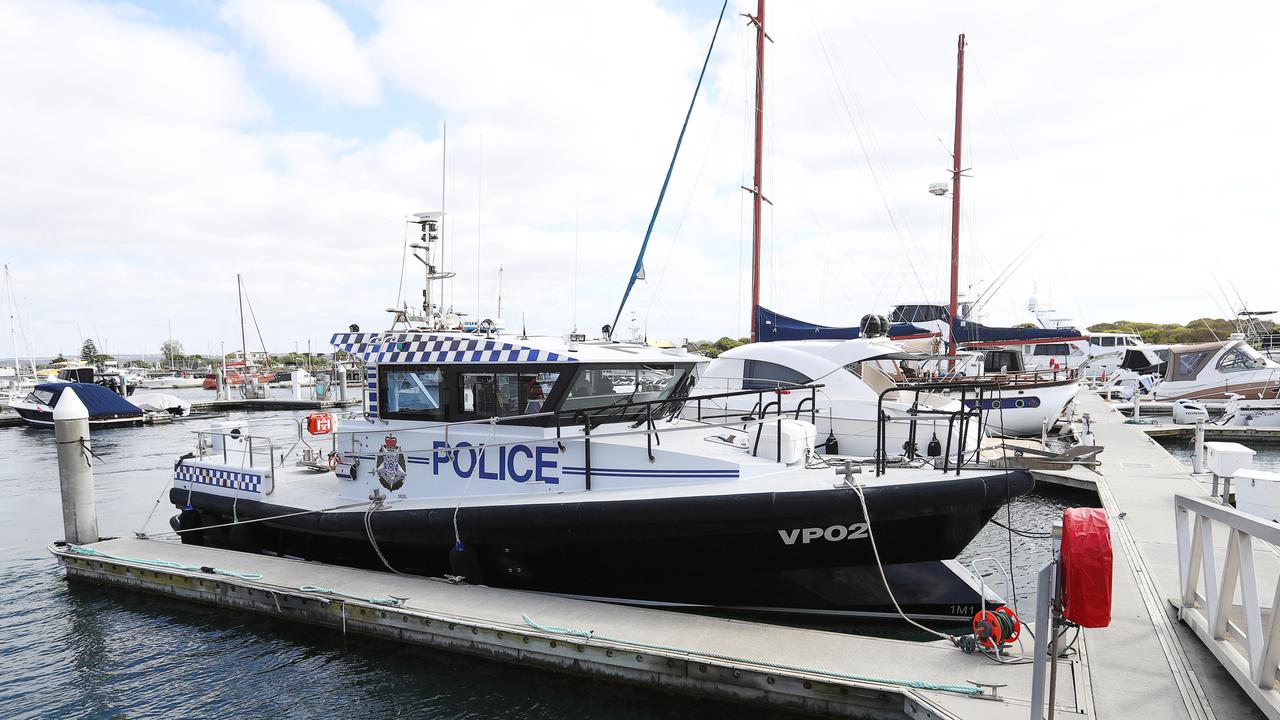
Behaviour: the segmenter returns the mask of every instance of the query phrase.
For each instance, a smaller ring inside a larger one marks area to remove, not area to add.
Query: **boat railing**
[[[943,473],[951,471],[954,456],[954,471],[958,476],[968,452],[967,441],[971,424],[976,419],[976,438],[983,437],[983,423],[982,402],[987,393],[1005,387],[997,381],[970,376],[967,382],[961,382],[956,378],[933,382],[918,381],[905,385],[886,388],[877,395],[877,445],[874,458],[877,477],[883,475],[888,468],[887,427],[891,419],[884,409],[885,396],[895,392],[914,391],[914,398],[906,411],[909,427],[905,450],[908,461],[916,458],[916,432],[920,418],[945,418],[947,422],[946,444],[941,456]],[[956,410],[945,410],[921,405],[920,398],[922,392],[939,390],[959,391],[959,404]],[[973,399],[972,407],[967,401]]]
[[[245,434],[238,429],[229,430],[193,430],[197,437],[197,449],[195,459],[204,460],[211,458],[217,460],[219,445],[222,464],[229,466],[238,466],[242,468],[263,470],[263,494],[271,494],[274,489],[276,462],[276,446],[274,441],[266,436]],[[218,443],[213,442],[214,438],[221,439]]]

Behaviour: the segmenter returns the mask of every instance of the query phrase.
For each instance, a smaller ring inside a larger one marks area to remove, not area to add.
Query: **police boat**
[[[471,583],[661,605],[845,611],[865,601],[861,588],[883,589],[879,568],[954,559],[1003,504],[1033,488],[1030,474],[1018,470],[961,468],[946,458],[917,458],[899,464],[815,453],[814,383],[788,389],[811,400],[783,413],[776,390],[736,390],[756,397],[754,411],[732,418],[700,418],[690,392],[708,359],[688,352],[602,338],[502,336],[483,321],[467,333],[451,314],[442,319],[427,300],[418,322],[388,332],[342,332],[331,338],[336,349],[364,360],[367,379],[361,411],[328,427],[320,415],[287,444],[239,419],[196,432],[196,449],[176,465],[170,500],[181,511],[172,522],[184,542],[433,576],[461,576]],[[904,581],[903,592],[938,601],[938,588]],[[968,414],[960,407],[955,425],[961,433]]]

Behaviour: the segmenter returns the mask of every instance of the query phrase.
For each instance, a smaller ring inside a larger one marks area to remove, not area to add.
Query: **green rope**
[[[1154,425],[1159,424],[1159,420],[1152,418],[1138,418],[1134,419],[1133,418],[1125,420],[1125,424],[1136,425]]]
[[[382,606],[399,607],[403,605],[403,601],[399,599],[390,597],[369,597],[354,595],[332,589],[319,586],[309,585],[300,587],[300,591],[336,596]]]
[[[180,570],[200,572],[249,580],[260,580],[263,576],[258,573],[245,573],[206,566],[187,565],[171,561],[156,559],[141,559],[115,555],[84,546],[69,544],[65,548],[72,553],[85,556],[105,558],[118,561]]]
[[[936,683],[918,680],[907,680],[855,674],[781,663],[776,663],[729,655],[707,652],[674,646],[639,642],[598,634],[593,631],[537,623],[526,614],[521,615],[526,624],[541,631],[589,639],[599,639],[654,650],[674,652],[686,655],[692,655],[731,662],[756,665],[777,669],[887,685],[903,686],[918,689],[948,692],[966,695],[980,695],[984,691],[976,685]]]
[[[263,578],[263,574],[241,572],[206,566],[189,565],[161,559],[141,559],[111,554],[86,546],[69,544],[65,547],[69,552],[84,556],[103,558],[117,561],[179,570],[194,571],[249,580],[259,580]],[[306,585],[299,588],[300,591],[341,597],[383,606],[400,607],[404,601],[395,598],[387,597],[367,597],[350,594],[329,588],[311,585]]]

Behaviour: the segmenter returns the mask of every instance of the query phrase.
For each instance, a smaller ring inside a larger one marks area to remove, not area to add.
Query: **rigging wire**
[[[397,308],[402,307],[408,249],[408,229],[409,223],[404,223],[404,234],[402,252],[399,286],[396,303]]]
[[[247,306],[248,305],[256,333],[262,347],[267,366],[270,367],[271,363],[271,359],[261,332],[247,289],[242,282],[241,287]],[[247,364],[249,359],[246,356],[245,360]]]
[[[861,131],[855,121],[848,100],[840,83],[822,34],[811,9],[810,16],[822,55],[826,63],[847,117],[874,183],[895,234],[902,247],[909,267],[923,295],[927,298],[927,293],[921,280],[913,259],[906,250],[907,244],[897,218],[892,209]]]

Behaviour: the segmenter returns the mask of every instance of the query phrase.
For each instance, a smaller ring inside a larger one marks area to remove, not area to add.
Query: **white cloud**
[[[220,17],[238,31],[254,46],[262,50],[273,67],[323,98],[352,105],[368,106],[377,104],[381,98],[380,82],[367,60],[365,54],[344,19],[320,0],[230,0],[223,7]]]
[[[227,18],[261,53],[203,34],[168,28],[128,7],[56,2],[0,4],[0,258],[10,260],[40,352],[71,351],[94,325],[113,351],[156,351],[170,321],[190,351],[216,351],[220,340],[237,345],[234,274],[243,273],[267,342],[275,349],[323,339],[351,322],[377,329],[398,292],[404,215],[440,205],[440,140],[420,116],[377,120],[398,129],[359,140],[323,128],[324,113],[309,117],[309,131],[260,123],[272,111],[252,82],[262,61],[341,102],[376,102],[379,78],[449,119],[448,264],[460,274],[450,294],[459,309],[492,315],[500,264],[507,324],[555,334],[574,321],[588,331],[611,319],[652,209],[712,26],[653,3],[547,3],[541,6],[388,0],[372,10],[378,24],[362,48],[336,14],[322,5],[229,5]],[[1268,121],[1277,115],[1265,70],[1278,62],[1263,17],[1246,24],[1153,4],[1096,9],[834,3],[771,5],[768,65],[764,303],[784,313],[844,325],[891,302],[945,295],[948,206],[924,190],[948,175],[956,31],[970,34],[963,275],[990,280],[1034,237],[1050,236],[990,307],[993,321],[1025,321],[1021,308],[1033,286],[1088,322],[1128,318],[1184,322],[1225,305],[1207,273],[1222,264],[1247,300],[1266,305],[1273,297],[1276,172]],[[750,209],[738,185],[749,183],[749,103],[753,38],[731,7],[645,263],[649,274],[631,303],[654,336],[715,337],[745,333]],[[854,126],[874,159],[877,179],[869,174]],[[417,273],[411,265],[406,296],[415,298]],[[903,239],[884,210],[883,192]]]

